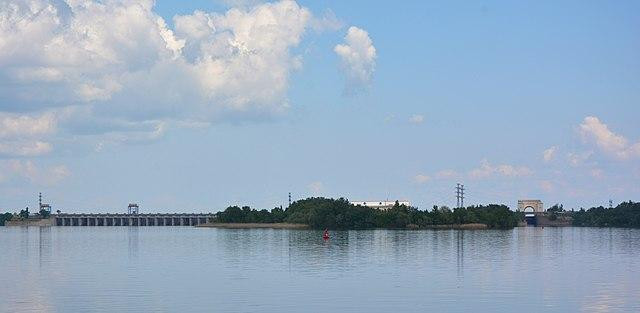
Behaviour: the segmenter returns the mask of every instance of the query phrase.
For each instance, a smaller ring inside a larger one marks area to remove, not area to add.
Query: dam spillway
[[[195,226],[209,222],[209,219],[214,217],[214,214],[196,213],[192,214],[188,213],[175,213],[171,214],[167,213],[147,214],[110,214],[57,214],[51,217],[54,221],[53,226]]]

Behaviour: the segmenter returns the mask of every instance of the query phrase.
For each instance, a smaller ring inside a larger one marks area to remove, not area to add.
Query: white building
[[[351,204],[356,206],[358,205],[383,210],[387,210],[391,208],[395,205],[396,201],[354,201],[350,201]],[[397,200],[398,204],[400,205],[411,206],[411,202],[404,200]]]
[[[518,200],[518,211],[523,212],[529,212],[540,213],[544,212],[544,206],[542,201],[540,200]]]
[[[525,217],[532,217],[536,215],[536,214],[540,214],[544,212],[544,206],[542,201],[540,200],[518,200],[518,210],[519,212],[523,212],[525,213]]]

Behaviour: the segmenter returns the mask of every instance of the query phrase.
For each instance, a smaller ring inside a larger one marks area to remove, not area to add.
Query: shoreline
[[[196,227],[213,228],[236,229],[312,229],[309,225],[304,224],[282,223],[207,223],[194,226]],[[408,226],[409,227],[397,229],[400,230],[446,230],[450,229],[461,230],[485,230],[490,228],[486,224],[476,223],[472,223],[468,224],[459,224],[437,225],[430,225],[420,228]],[[387,228],[378,228],[382,230]]]
[[[5,221],[5,227],[49,227],[54,226],[54,224],[53,219],[49,218],[45,218],[47,219],[29,219],[15,220],[11,220]]]
[[[458,224],[436,225],[428,225],[424,227],[418,229],[430,229],[437,230],[441,229],[444,230],[448,229],[463,230],[484,230],[489,229],[488,225],[480,223],[471,223],[467,224]]]
[[[203,223],[194,227],[213,228],[238,229],[294,229],[310,229],[309,225],[304,224],[282,223]]]

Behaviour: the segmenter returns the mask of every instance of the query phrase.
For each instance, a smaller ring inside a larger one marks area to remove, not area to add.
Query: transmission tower
[[[464,185],[457,183],[456,190],[456,194],[457,206],[455,207],[459,208],[464,207]]]
[[[291,198],[291,192],[289,192],[288,195],[288,200],[289,208],[291,205],[291,201],[292,203]]]
[[[39,209],[42,210],[44,209],[45,210],[50,213],[51,213],[51,208],[50,204],[44,203],[42,203],[42,195],[43,194],[39,193]]]

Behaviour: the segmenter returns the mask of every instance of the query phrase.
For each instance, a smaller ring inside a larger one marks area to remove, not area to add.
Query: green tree
[[[0,215],[0,226],[4,226],[6,221],[10,221],[12,219],[13,215],[12,213],[7,212],[5,213]]]
[[[226,209],[226,210],[222,212],[218,212],[216,215],[216,220],[223,223],[243,223],[244,221],[244,215],[242,209],[239,208],[241,207],[235,206],[231,206]]]
[[[284,222],[284,221],[286,218],[286,214],[282,207],[276,207],[271,210],[271,213],[273,222],[278,223]]]
[[[27,206],[25,209],[20,211],[19,216],[20,217],[23,219],[27,219],[29,216],[29,209]]]

